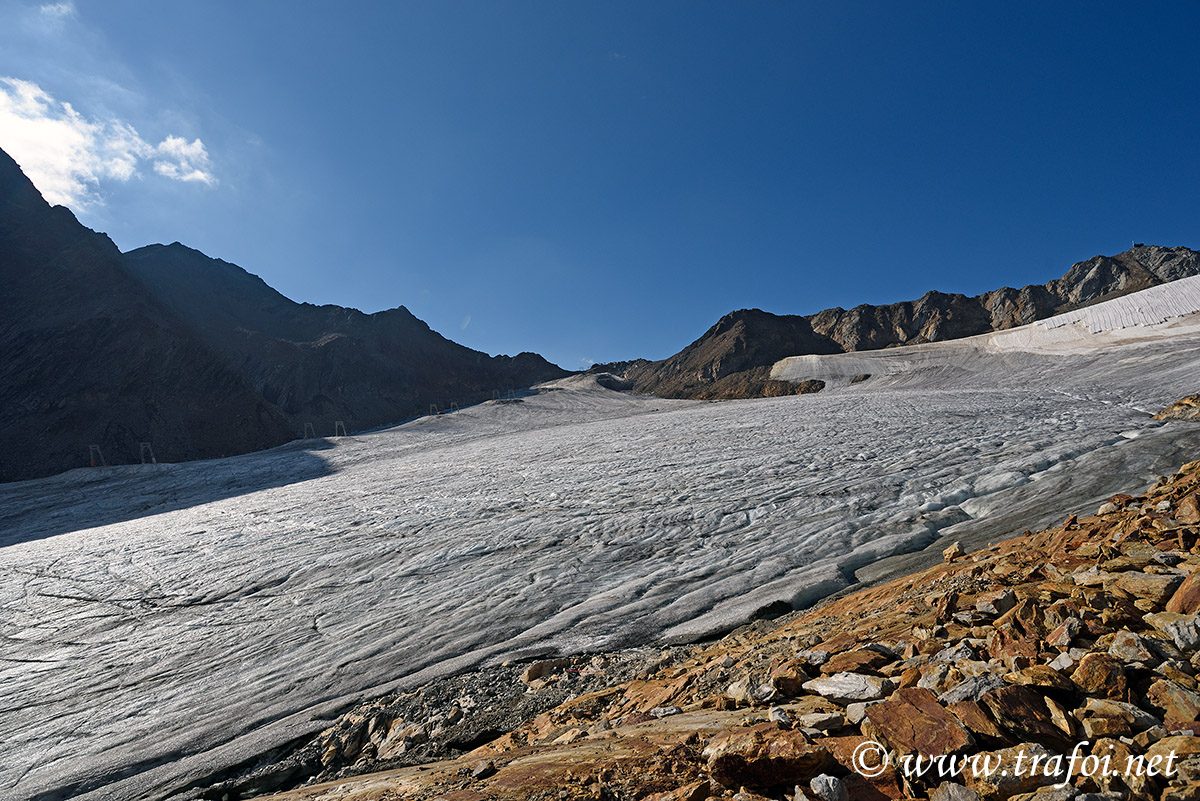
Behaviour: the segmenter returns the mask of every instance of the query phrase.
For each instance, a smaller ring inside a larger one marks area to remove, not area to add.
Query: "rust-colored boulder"
[[[803,694],[802,685],[810,678],[805,671],[802,662],[798,660],[787,660],[773,669],[770,675],[772,685],[779,692],[786,696],[795,697]]]
[[[1046,640],[1048,644],[1061,650],[1067,650],[1075,637],[1079,634],[1082,624],[1079,618],[1073,616],[1065,619],[1053,630],[1048,634]]]
[[[1115,738],[1127,736],[1132,733],[1132,729],[1128,722],[1123,718],[1108,716],[1085,717],[1081,722],[1082,727],[1087,739],[1092,740],[1104,737]]]
[[[682,786],[677,789],[654,794],[644,797],[641,801],[703,801],[710,795],[710,783],[706,781],[699,781]]]
[[[1100,653],[1089,653],[1081,659],[1071,678],[1085,694],[1103,698],[1122,700],[1126,696],[1127,683],[1123,668],[1118,660],[1108,654]]]
[[[1154,661],[1154,656],[1139,635],[1129,631],[1124,630],[1116,632],[1107,650],[1108,654],[1126,663],[1139,663],[1148,664]]]
[[[520,677],[522,682],[529,685],[538,680],[546,678],[567,667],[571,664],[569,659],[560,658],[533,662],[524,670]]]
[[[1044,690],[1048,689],[1069,692],[1073,692],[1077,689],[1075,684],[1056,670],[1046,665],[1034,665],[1004,676],[1007,681],[1012,684],[1032,687]]]
[[[1200,502],[1196,493],[1192,493],[1181,500],[1178,505],[1175,512],[1175,518],[1183,523],[1190,524],[1200,523]]]
[[[960,721],[939,704],[935,695],[928,689],[914,687],[898,690],[888,699],[867,708],[864,726],[879,741],[901,754],[937,755],[957,753],[974,744],[973,738]]]
[[[833,761],[841,769],[835,772],[850,774],[845,777],[846,786],[852,801],[884,801],[888,799],[899,799],[904,797],[903,780],[893,764],[880,769],[877,776],[864,777],[858,773],[859,766],[855,761],[855,752],[869,739],[859,735],[847,735],[820,738],[820,744],[828,750]],[[874,768],[877,763],[869,760],[866,764]]]
[[[1146,699],[1157,709],[1161,710],[1166,723],[1191,721],[1200,718],[1200,694],[1167,679],[1161,679],[1153,684],[1146,693]]]
[[[772,722],[749,727],[729,730],[719,734],[709,741],[703,752],[711,778],[722,786],[735,789],[742,786],[762,788],[806,784],[815,776],[824,771],[831,761],[827,749],[813,744],[801,731],[781,730]]]
[[[958,593],[953,590],[945,593],[940,594],[933,604],[934,618],[937,623],[946,624],[957,610]]]
[[[1069,738],[1053,721],[1050,711],[1041,695],[1025,686],[1014,685],[991,691],[983,696],[982,700],[996,721],[1023,741],[1033,741],[1058,749],[1069,747]]]
[[[852,801],[897,801],[906,797],[904,792],[903,785],[899,772],[892,768],[888,768],[879,775],[866,778],[856,773],[851,773],[842,779]]]
[[[978,741],[988,747],[1005,747],[1015,744],[1015,740],[1000,728],[991,717],[984,705],[974,701],[961,701],[947,705],[947,708]]]
[[[902,671],[898,679],[898,687],[901,688],[916,686],[921,677],[920,669],[916,667],[909,667]]]
[[[1059,779],[1053,776],[1045,776],[1043,772],[1027,769],[1035,757],[1043,766],[1053,756],[1044,746],[1031,743],[1026,743],[994,752],[976,755],[982,765],[984,759],[991,770],[964,770],[961,778],[969,789],[974,791],[982,801],[1001,801],[1018,794],[1032,792],[1039,787],[1057,783]],[[1023,769],[1017,768],[1019,755],[1023,755],[1021,759]]]
[[[1032,636],[1025,636],[1010,627],[995,628],[987,637],[987,654],[992,658],[1007,660],[1014,658],[1036,659],[1038,655],[1037,641]]]
[[[1116,589],[1124,592],[1136,599],[1146,600],[1160,608],[1166,604],[1181,585],[1183,580],[1181,576],[1170,574],[1158,574],[1135,571],[1120,573],[1111,585]]]
[[[1046,696],[1044,699],[1050,714],[1051,722],[1068,736],[1073,737],[1078,733],[1078,721],[1072,716],[1067,708],[1050,696]]]
[[[1166,611],[1179,614],[1192,615],[1200,613],[1200,571],[1189,575],[1166,603]]]
[[[834,655],[820,667],[821,674],[830,675],[843,672],[856,673],[872,673],[895,660],[890,657],[876,650],[862,648]]]
[[[1170,786],[1162,793],[1160,801],[1200,801],[1200,782],[1191,782],[1184,785],[1174,785]]]
[[[1012,609],[1016,603],[1015,595],[1011,589],[1000,589],[983,593],[976,597],[975,608],[979,613],[990,615],[1001,615]]]
[[[1148,760],[1158,757],[1163,764],[1170,755],[1174,754],[1173,765],[1177,766],[1178,762],[1195,756],[1200,755],[1200,737],[1188,735],[1178,735],[1162,738],[1148,747],[1145,755]]]

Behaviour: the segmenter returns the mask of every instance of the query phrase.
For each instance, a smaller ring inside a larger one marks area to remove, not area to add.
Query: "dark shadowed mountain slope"
[[[402,308],[371,315],[337,307],[295,304],[240,268],[178,245],[152,247],[122,255],[108,237],[83,227],[68,209],[49,206],[11,158],[0,150],[0,482],[37,477],[89,464],[93,444],[110,464],[139,462],[142,442],[149,442],[158,461],[178,461],[240,453],[277,445],[302,435],[308,422],[319,435],[332,434],[335,419],[352,429],[397,422],[428,410],[430,403],[467,403],[567,373],[537,356],[490,357],[446,340]]]
[[[188,459],[256,449],[287,441],[290,430],[286,419],[260,398],[247,381],[184,327],[124,268],[122,256],[111,240],[80,225],[68,209],[49,206],[6,153],[0,155],[0,480],[13,480],[49,474],[88,464],[91,445],[96,445],[110,464],[140,461],[140,442],[150,442],[158,458]]]
[[[1019,289],[1003,288],[974,297],[930,291],[918,300],[878,306],[861,305],[849,310],[834,308],[810,316],[776,315],[755,309],[735,311],[722,318],[700,338],[669,359],[653,362],[642,360],[597,366],[592,370],[623,373],[636,391],[668,397],[699,398],[757,397],[811,391],[817,388],[769,380],[770,365],[787,356],[866,350],[958,338],[1010,328],[1177,279],[1200,274],[1200,253],[1181,247],[1138,246],[1114,257],[1098,256],[1076,264],[1060,279]]]
[[[492,357],[443,338],[403,307],[372,314],[332,305],[318,306],[293,302],[238,266],[215,259],[177,243],[169,246],[155,245],[125,253],[127,265],[149,291],[245,377],[260,394],[302,428],[305,422],[313,423],[318,433],[331,433],[338,419],[352,429],[391,423],[429,410],[430,404],[469,403],[490,398],[495,391],[504,392],[568,374],[533,353]]]

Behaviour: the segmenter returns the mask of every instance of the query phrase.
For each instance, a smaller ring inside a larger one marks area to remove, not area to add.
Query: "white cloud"
[[[155,150],[160,159],[155,161],[154,168],[158,174],[177,180],[188,182],[200,182],[210,186],[216,182],[210,170],[211,164],[206,148],[199,138],[189,143],[181,137],[169,136]]]
[[[104,121],[87,119],[66,102],[58,101],[34,83],[12,78],[0,78],[0,146],[15,159],[48,202],[83,208],[103,202],[98,192],[101,180],[110,179],[123,182],[140,175],[139,165],[152,160],[154,172],[169,179],[214,185],[216,181],[207,150],[200,139],[189,142],[181,137],[169,136],[156,146],[145,141],[130,123],[114,119]]]
[[[76,8],[74,4],[71,0],[67,0],[64,2],[59,2],[43,4],[39,9],[40,13],[44,16],[54,19],[59,19],[76,16]]]

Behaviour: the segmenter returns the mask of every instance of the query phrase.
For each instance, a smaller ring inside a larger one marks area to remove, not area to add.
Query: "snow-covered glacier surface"
[[[1200,321],[1187,317],[1124,334],[1090,332],[1083,323],[895,351],[786,360],[775,368],[782,378],[826,377],[830,388],[816,395],[734,402],[670,401],[611,392],[584,378],[567,379],[514,402],[494,402],[390,429],[205,463],[96,469],[0,487],[0,798],[166,798],[222,768],[317,729],[351,701],[487,660],[700,637],[738,624],[759,609],[780,601],[799,605],[839,589],[883,556],[920,550],[942,535],[999,537],[1142,484],[1200,453],[1200,424],[1154,422],[1148,414],[1199,387]]]

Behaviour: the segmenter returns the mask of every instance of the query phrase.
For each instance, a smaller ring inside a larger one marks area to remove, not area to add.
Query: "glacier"
[[[0,798],[161,798],[193,795],[209,776],[317,732],[352,703],[482,663],[713,637],[783,604],[799,608],[861,581],[874,581],[932,559],[948,540],[978,547],[1146,484],[1200,453],[1200,424],[1153,421],[1152,413],[1196,388],[1200,365],[1200,279],[1186,279],[1040,323],[969,339],[877,351],[784,359],[773,367],[774,378],[826,381],[820,394],[724,402],[670,400],[610,391],[587,375],[568,378],[507,399],[352,436],[298,442],[269,451],[207,462],[93,468],[0,487]]]

